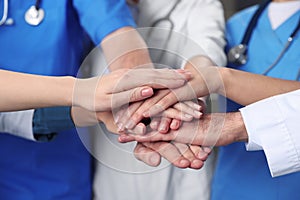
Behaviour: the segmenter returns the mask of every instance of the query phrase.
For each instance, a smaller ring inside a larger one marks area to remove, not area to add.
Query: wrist
[[[248,140],[248,136],[244,122],[242,116],[240,112],[234,112],[232,113],[228,113],[226,114],[226,118],[227,118],[225,123],[227,124],[228,128],[224,130],[226,130],[230,131],[233,135],[234,141],[232,142],[247,142]],[[229,132],[228,134],[230,134]]]
[[[64,77],[62,80],[62,84],[59,85],[63,90],[62,93],[62,95],[60,95],[63,99],[64,105],[68,106],[72,106],[73,100],[73,94],[75,82],[76,79],[74,77],[68,76],[69,77]],[[60,86],[65,86],[63,87]]]
[[[226,90],[228,83],[228,82],[230,79],[231,74],[229,69],[225,67],[220,67],[219,70],[220,79],[217,89],[216,88],[216,93],[217,93],[226,97]]]

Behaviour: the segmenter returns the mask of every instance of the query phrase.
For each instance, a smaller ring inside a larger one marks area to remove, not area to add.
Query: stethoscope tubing
[[[4,4],[3,9],[3,13],[2,17],[0,21],[0,25],[1,27],[4,23],[5,24],[6,21],[8,16],[8,0],[3,0]]]

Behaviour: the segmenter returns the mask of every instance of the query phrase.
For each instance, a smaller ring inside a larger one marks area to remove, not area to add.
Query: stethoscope
[[[258,9],[254,14],[249,24],[243,37],[242,42],[238,45],[230,49],[227,55],[228,59],[228,62],[234,64],[234,66],[238,66],[246,64],[248,58],[247,57],[247,51],[250,39],[253,32],[255,28],[259,18],[263,11],[271,1],[267,0],[260,5]],[[278,57],[276,59],[261,75],[265,75],[269,73],[278,63],[284,55],[290,46],[293,40],[297,33],[300,29],[300,18],[298,24],[289,37],[283,49],[280,53]],[[300,68],[296,79],[296,80],[300,80]]]
[[[171,19],[170,17],[175,9],[176,9],[178,5],[182,0],[176,0],[175,4],[174,4],[166,15],[154,21],[150,26],[151,27],[156,28],[154,27],[159,27],[159,24],[164,22],[168,22],[170,26],[168,31],[168,34],[165,41],[164,45],[162,45],[162,49],[163,51],[160,55],[157,61],[161,61],[165,53],[165,50],[167,46],[167,42],[170,40],[172,33],[173,28],[174,30],[174,23]],[[150,29],[150,30],[147,35],[146,38],[150,38],[154,31],[155,31],[154,29]]]
[[[36,1],[35,5],[32,5],[25,13],[24,19],[28,24],[33,26],[37,26],[43,21],[45,14],[44,10],[40,7],[41,3],[41,0],[36,0]],[[4,4],[3,9],[3,13],[2,17],[0,21],[0,26],[3,25],[12,25],[14,24],[14,20],[12,18],[8,18],[8,0],[3,0]]]

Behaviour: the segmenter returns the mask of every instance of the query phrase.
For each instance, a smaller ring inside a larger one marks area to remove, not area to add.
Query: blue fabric
[[[244,143],[237,143],[220,148],[218,160],[212,187],[212,200],[231,200],[235,199],[252,200],[270,200],[281,200],[283,199],[296,200],[300,199],[299,187],[300,173],[295,173],[275,178],[271,177],[265,156],[263,151],[251,152],[246,152]],[[239,68],[241,70],[261,74],[274,62],[286,43],[289,36],[298,23],[300,10],[274,31],[272,29],[268,17],[266,9],[260,18],[251,38],[249,46],[248,55],[249,59],[247,63]],[[278,64],[268,75],[269,76],[285,79],[295,80],[300,66],[300,35],[299,32],[292,44]],[[241,40],[250,19],[257,8],[256,6],[245,10],[239,13],[230,19],[227,24],[227,33],[228,45],[227,49],[240,43]],[[229,100],[227,106],[227,111],[236,111],[241,106]]]
[[[46,75],[75,75],[85,55],[89,50],[90,38],[97,44],[109,33],[121,27],[134,25],[124,0],[60,0],[42,1],[41,7],[45,10],[45,19],[38,27],[29,26],[24,20],[25,11],[36,1],[29,1],[9,0],[9,17],[13,17],[15,24],[11,26],[0,26],[0,64],[1,68],[15,71]],[[43,199],[84,200],[91,199],[92,180],[91,159],[89,154],[82,144],[75,130],[59,133],[54,140],[48,143],[37,143],[12,136],[8,134],[0,134],[0,199],[21,200]],[[1,8],[4,1],[0,1]]]
[[[75,125],[71,117],[71,107],[52,107],[48,108],[41,108],[37,109],[34,111],[33,120],[33,132],[35,135],[40,134],[38,140],[42,139],[41,136],[47,134],[51,134],[70,129],[75,128]],[[45,137],[46,140],[49,137]],[[52,137],[49,138],[52,139]],[[44,138],[43,141],[45,141]]]

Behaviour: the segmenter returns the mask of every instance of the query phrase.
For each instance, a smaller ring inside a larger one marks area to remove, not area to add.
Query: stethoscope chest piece
[[[234,64],[238,66],[243,65],[247,62],[247,56],[246,52],[247,50],[247,46],[243,44],[240,44],[230,49],[230,51],[228,53],[228,60],[229,62]]]
[[[36,6],[32,5],[34,6],[32,6],[26,11],[25,16],[25,20],[29,25],[36,26],[40,24],[44,18],[45,14],[43,9],[42,8],[36,9]]]

